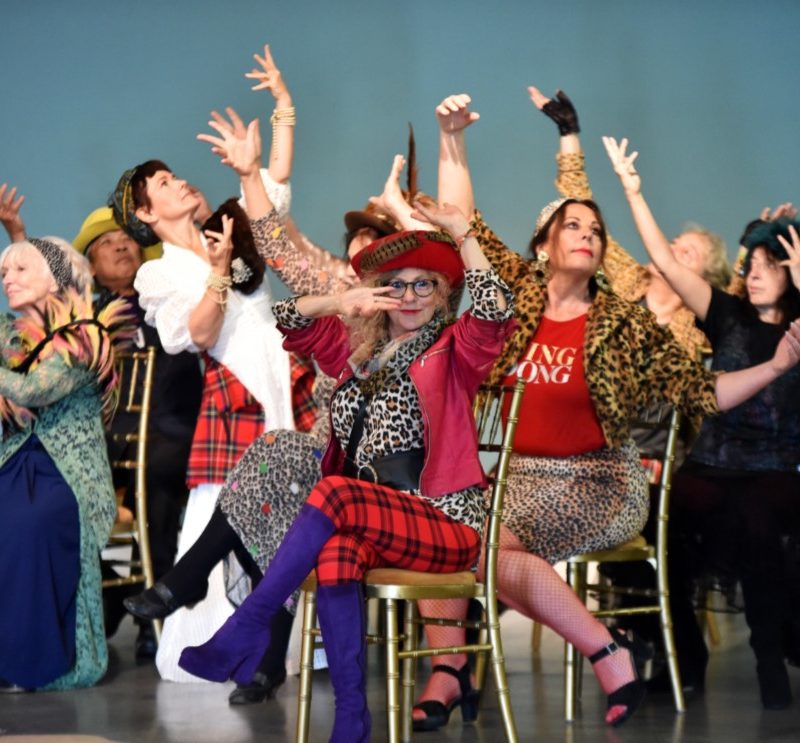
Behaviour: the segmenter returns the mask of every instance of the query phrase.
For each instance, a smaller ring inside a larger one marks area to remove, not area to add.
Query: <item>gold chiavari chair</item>
[[[612,549],[573,556],[567,560],[567,581],[580,598],[585,602],[590,592],[596,595],[622,593],[628,596],[640,596],[644,600],[641,605],[596,610],[592,612],[596,617],[607,618],[652,614],[658,614],[672,687],[676,711],[683,712],[685,708],[673,637],[667,575],[667,545],[670,493],[681,414],[676,408],[667,413],[663,412],[654,420],[648,418],[635,422],[637,428],[663,429],[668,434],[661,461],[656,536],[655,544],[648,544],[642,535]],[[656,589],[638,589],[617,587],[601,583],[591,584],[587,582],[587,568],[590,563],[648,561],[656,565]],[[575,709],[580,690],[581,658],[573,646],[565,642],[565,718],[569,721],[575,720]]]
[[[472,571],[450,574],[435,574],[387,568],[368,571],[365,580],[365,597],[379,600],[382,607],[385,631],[382,636],[368,636],[368,642],[384,645],[386,658],[387,737],[390,743],[411,740],[412,718],[417,658],[457,653],[471,653],[485,659],[488,654],[494,678],[506,739],[513,743],[518,741],[507,680],[496,597],[496,575],[500,528],[508,467],[525,383],[521,380],[512,386],[482,386],[474,405],[480,452],[497,457],[493,480],[485,553],[485,583],[479,583]],[[480,630],[480,639],[472,644],[426,649],[417,647],[418,627],[428,621],[417,612],[416,601],[422,599],[451,599],[478,598],[484,603],[484,619],[480,621],[438,619],[430,621],[442,626],[463,626]],[[314,645],[319,632],[316,628],[315,577],[312,573],[303,586],[305,591],[296,736],[297,743],[307,743],[309,730]],[[406,602],[402,635],[398,628],[398,601]]]
[[[144,584],[145,589],[153,586],[154,580],[148,533],[146,477],[148,430],[156,351],[155,347],[148,347],[142,351],[118,352],[116,362],[119,377],[119,397],[116,413],[123,412],[138,416],[136,431],[125,433],[109,433],[114,442],[135,445],[124,450],[134,452],[131,457],[110,462],[113,470],[134,471],[135,510],[133,522],[115,522],[108,544],[109,548],[124,546],[131,549],[131,557],[125,559],[111,558],[103,560],[113,568],[122,568],[129,574],[123,575],[118,573],[118,577],[103,580],[103,589],[123,585]],[[153,622],[157,640],[160,639],[161,621]]]

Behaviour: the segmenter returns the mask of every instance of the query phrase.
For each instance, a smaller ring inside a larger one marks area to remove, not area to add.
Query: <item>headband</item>
[[[32,237],[27,240],[38,250],[45,260],[52,275],[57,283],[59,290],[63,290],[73,283],[72,268],[65,251],[53,242],[45,239]]]

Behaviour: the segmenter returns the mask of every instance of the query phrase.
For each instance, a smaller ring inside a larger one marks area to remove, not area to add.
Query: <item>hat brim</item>
[[[386,236],[398,231],[397,227],[387,220],[365,211],[351,211],[344,214],[344,221],[346,229],[349,233],[368,227],[376,230],[379,235]]]

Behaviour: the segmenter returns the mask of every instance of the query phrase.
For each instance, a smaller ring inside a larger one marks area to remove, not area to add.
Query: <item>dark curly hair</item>
[[[251,294],[262,284],[265,272],[265,266],[256,249],[249,218],[238,202],[236,198],[230,198],[221,205],[204,224],[202,229],[222,232],[222,218],[224,214],[233,219],[233,232],[232,239],[233,245],[232,260],[241,259],[251,271],[251,275],[243,282],[233,284],[232,288],[246,295]]]

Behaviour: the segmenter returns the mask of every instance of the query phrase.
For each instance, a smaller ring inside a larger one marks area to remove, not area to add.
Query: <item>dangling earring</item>
[[[550,278],[549,263],[549,255],[546,250],[542,249],[537,254],[536,260],[532,267],[532,272],[545,282]]]

